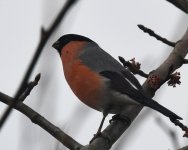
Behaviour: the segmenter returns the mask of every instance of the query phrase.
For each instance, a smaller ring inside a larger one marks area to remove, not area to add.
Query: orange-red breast
[[[68,34],[59,38],[53,45],[53,46],[59,53],[62,61],[64,72],[65,77],[70,87],[76,96],[84,103],[90,107],[103,113],[103,119],[99,128],[98,132],[100,132],[102,125],[107,114],[111,113],[116,114],[126,115],[126,111],[130,110],[131,106],[136,105],[140,105],[147,106],[157,111],[170,118],[171,122],[178,119],[183,119],[177,115],[150,98],[145,96],[142,91],[142,87],[138,81],[131,72],[125,68],[109,54],[99,47],[99,45],[90,39],[86,37],[79,35],[72,34]]]

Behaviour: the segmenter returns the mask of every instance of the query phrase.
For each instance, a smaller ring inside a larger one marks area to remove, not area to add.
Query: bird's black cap
[[[92,40],[88,38],[81,35],[73,34],[67,34],[62,36],[51,46],[54,48],[59,52],[60,55],[61,53],[61,51],[63,47],[67,44],[72,41],[83,41],[94,42]]]

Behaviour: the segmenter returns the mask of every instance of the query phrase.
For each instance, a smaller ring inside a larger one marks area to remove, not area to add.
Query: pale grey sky
[[[168,55],[172,48],[165,45],[144,33],[137,28],[137,24],[142,24],[152,29],[157,33],[173,41],[178,40],[186,30],[188,19],[186,15],[164,0],[141,0],[143,1],[135,0],[130,1],[120,0],[116,1],[112,0],[81,0],[69,13],[53,38],[46,47],[34,73],[35,76],[38,72],[42,72],[42,78],[38,86],[33,90],[31,95],[26,101],[27,104],[38,110],[47,118],[55,124],[65,128],[66,131],[82,144],[87,144],[97,129],[102,117],[101,113],[91,109],[80,102],[73,94],[69,88],[64,78],[61,63],[58,54],[51,47],[52,42],[64,33],[75,33],[84,35],[89,37],[95,41],[105,50],[117,59],[118,56],[122,56],[126,59],[130,59],[134,57],[141,63],[141,67],[144,71],[148,72],[156,68]],[[35,49],[39,39],[41,24],[47,27],[61,7],[61,1],[59,0],[52,2],[45,0],[41,1],[37,0],[29,1],[19,0],[15,1],[7,0],[0,0],[0,16],[1,20],[0,37],[1,45],[0,66],[1,70],[0,87],[2,92],[13,95],[18,85]],[[38,150],[43,149],[45,145],[50,150],[54,149],[56,142],[44,131],[34,125],[20,113],[14,111],[0,134],[0,147],[4,150],[19,150],[25,148]],[[174,149],[168,137],[155,122],[155,117],[160,116],[169,127],[177,131],[181,147],[185,144],[186,140],[182,138],[182,132],[177,128],[165,117],[153,111],[150,111],[151,115],[148,116],[142,124],[134,123],[139,126],[133,134],[129,133],[124,139],[126,144],[123,149],[131,150],[140,149],[151,149],[155,150],[164,149]],[[188,89],[188,74],[184,65],[179,71],[181,71],[181,78],[182,84],[176,88],[169,87],[165,84],[156,94],[155,99],[168,108],[172,110],[185,119],[185,124],[187,120],[187,98],[186,89]],[[42,95],[40,88],[45,84],[47,85],[45,88],[46,93],[53,92],[56,96]],[[27,133],[28,138],[24,139],[25,145],[22,146],[24,132],[20,128],[32,131]],[[0,116],[3,111],[4,105],[0,103]],[[49,72],[52,72],[50,79],[46,81]],[[141,83],[144,79],[137,76]],[[41,68],[46,64],[48,69]],[[40,99],[35,98],[40,94]],[[109,124],[107,119],[105,125]],[[87,113],[90,117],[85,117]],[[34,106],[40,104],[43,106]]]

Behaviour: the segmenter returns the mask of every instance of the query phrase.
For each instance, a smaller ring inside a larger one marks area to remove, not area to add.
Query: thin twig
[[[133,67],[131,62],[125,60],[123,57],[120,56],[118,57],[120,61],[123,65],[124,67],[129,68],[130,72],[131,71]],[[143,70],[138,69],[132,73],[137,74],[143,77],[148,78],[149,75],[142,71]],[[134,70],[135,70],[135,69],[134,68]]]
[[[166,0],[171,3],[175,6],[182,10],[184,12],[188,14],[188,0]]]
[[[29,95],[31,91],[38,83],[40,79],[40,76],[42,75],[38,74],[37,76],[36,74],[35,80],[29,83],[25,90],[21,95],[20,93],[20,97],[15,97],[18,99],[14,100],[16,99],[14,98],[12,103],[8,106],[11,106],[7,108],[14,108],[14,106],[16,106],[19,101],[24,101],[28,95]],[[1,119],[6,121],[6,118],[4,118],[9,116],[5,116],[9,114],[6,113],[6,115],[4,113]]]
[[[68,148],[72,150],[77,150],[82,148],[83,146],[79,143],[76,141],[71,137],[62,131],[62,130],[51,123],[46,119],[38,113],[20,101],[20,98],[18,102],[15,106],[14,104],[14,108],[22,113],[28,117],[34,123],[38,125],[49,133],[54,137]],[[0,92],[0,101],[8,105],[12,105],[14,99],[10,97],[9,96],[4,94],[5,93]]]
[[[52,24],[49,28],[50,29],[44,30],[43,26],[41,29],[41,38],[34,55],[27,70],[19,87],[14,97],[14,101],[11,106],[10,104],[8,107],[5,111],[0,120],[0,129],[2,129],[2,127],[9,115],[14,105],[16,105],[17,102],[21,94],[25,89],[27,86],[28,81],[31,75],[43,49],[49,38],[58,26],[66,14],[69,9],[74,5],[77,0],[68,0],[61,10]]]
[[[140,24],[138,25],[137,25],[142,31],[149,34],[149,35],[154,37],[158,40],[170,46],[175,47],[176,43],[170,41],[165,38],[164,38],[159,35],[158,35],[152,30]]]
[[[33,88],[37,85],[40,79],[41,75],[39,73],[35,78],[35,80],[29,83],[27,88],[26,89],[21,95],[19,98],[20,101],[24,101],[26,98],[30,93]]]

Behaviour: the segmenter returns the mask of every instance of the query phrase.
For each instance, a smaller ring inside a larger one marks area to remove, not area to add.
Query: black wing
[[[116,72],[110,71],[104,71],[100,72],[101,75],[109,79],[110,79],[110,88],[114,90],[123,94],[126,94],[127,95],[136,101],[144,105],[144,101],[143,103],[142,99],[140,100],[141,99],[139,98],[143,98],[143,94],[138,90],[135,88],[134,88],[132,83],[130,83],[130,81],[125,78],[120,74]]]
[[[128,80],[118,73],[117,72],[109,71],[104,71],[100,72],[101,75],[109,79],[110,79],[110,88],[114,90],[123,94],[129,95],[128,96],[141,104],[145,106],[147,106],[157,111],[158,111],[164,115],[170,118],[172,120],[181,119],[183,119],[171,111],[166,108],[155,101],[149,98],[148,98],[142,93],[138,90],[136,90]]]

